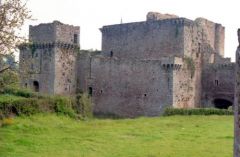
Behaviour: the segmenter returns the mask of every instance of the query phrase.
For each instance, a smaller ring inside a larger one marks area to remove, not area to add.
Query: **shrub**
[[[76,115],[73,109],[73,102],[74,102],[71,98],[65,97],[56,96],[40,98],[27,98],[10,95],[1,95],[0,98],[0,116],[3,118],[13,114],[18,116],[25,115],[30,115],[38,113],[49,112],[67,115],[71,117],[75,117]]]
[[[229,111],[233,112],[233,106],[229,106],[228,108],[228,112]]]
[[[164,116],[181,115],[233,115],[233,111],[231,111],[223,109],[207,108],[203,108],[187,109],[171,108],[167,108],[164,112]]]
[[[124,117],[122,116],[120,116],[116,114],[108,112],[94,112],[94,116],[95,116],[100,119],[124,119]]]
[[[6,94],[18,96],[28,98],[38,97],[39,96],[38,94],[31,91],[27,89],[22,89],[8,86],[6,87],[4,87],[2,94]]]
[[[0,74],[0,88],[1,92],[2,90],[5,86],[10,86],[8,85],[14,86],[18,86],[19,82],[19,78],[18,73],[14,70],[9,69]]]
[[[55,96],[53,97],[54,101],[54,108],[56,113],[61,114],[67,115],[73,118],[76,117],[76,114],[74,110],[73,109],[73,105],[74,101],[69,98],[61,96]]]
[[[76,96],[76,100],[77,102],[75,107],[77,111],[82,118],[92,118],[93,115],[91,99],[88,95],[89,94],[82,93],[84,94],[79,94]]]

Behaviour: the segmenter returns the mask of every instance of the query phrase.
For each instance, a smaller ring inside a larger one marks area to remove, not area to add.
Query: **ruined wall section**
[[[60,94],[69,95],[74,94],[76,93],[77,85],[76,72],[77,64],[76,60],[77,58],[77,54],[79,51],[80,47],[79,43],[79,39],[80,27],[76,27],[71,25],[66,25],[59,22],[57,23],[56,24],[56,39],[57,45],[55,49],[55,80],[54,84],[55,94]]]
[[[55,41],[56,41],[56,27],[57,23],[56,22],[54,23],[50,23],[42,24],[35,26],[30,25],[29,28],[29,41],[35,43],[51,43]]]
[[[190,107],[188,108],[199,107],[201,106],[201,96],[202,88],[201,84],[202,80],[201,74],[202,76],[203,56],[204,56],[203,41],[204,36],[203,38],[202,28],[197,26],[195,22],[190,20],[189,21],[185,21],[184,30],[184,55],[183,62],[184,60],[184,65],[182,69],[182,72],[177,74],[176,77],[179,81],[178,85],[176,89],[176,97],[179,97],[181,95],[183,96],[179,98],[176,98],[176,103],[182,99],[184,101],[181,106],[185,108]]]
[[[198,68],[197,64],[192,58],[188,58],[184,57],[186,58],[181,58],[182,65],[180,70],[174,70],[173,73],[173,106],[176,108],[192,108],[199,107],[200,103],[201,89],[201,85],[196,84],[199,83],[201,77],[200,77],[198,72],[196,68]]]
[[[76,52],[74,49],[74,47],[70,48],[55,48],[55,73],[54,92],[56,94],[67,95],[76,93],[77,84],[76,83]]]
[[[203,38],[203,43],[208,44],[209,44],[212,49],[221,56],[224,57],[224,45],[225,33],[225,29],[222,25],[215,23],[203,18],[197,18],[195,21],[195,22],[197,25],[197,26],[202,28]]]
[[[19,66],[20,64],[20,70],[21,86],[24,87],[31,89],[34,91],[34,81],[37,81],[39,84],[39,91],[43,93],[47,93],[50,94],[54,92],[54,85],[53,87],[55,76],[54,70],[55,72],[54,63],[55,61],[53,56],[55,55],[53,48],[48,46],[49,45],[31,45],[31,48],[27,45],[22,45],[20,48],[20,60]]]
[[[236,53],[236,63],[235,80],[235,88],[234,97],[235,95],[234,104],[234,138],[234,157],[240,157],[240,29],[238,29],[238,40],[239,44]]]
[[[217,64],[209,64],[206,66],[204,68],[202,76],[203,78],[202,84],[203,88],[202,97],[203,102],[201,103],[205,106],[202,107],[215,107],[214,104],[214,100],[217,99],[224,99],[229,101],[233,103],[234,97],[234,81],[235,81],[234,77],[232,77],[235,71],[235,63],[219,64],[215,63]]]
[[[88,87],[90,86],[91,82],[91,63],[92,59],[90,54],[89,53],[87,54],[78,54],[77,59],[77,67],[76,71],[77,75],[77,93],[81,93],[83,92],[88,93]]]
[[[97,113],[112,114],[125,117],[148,116],[156,116],[161,114],[164,110],[164,108],[172,106],[173,102],[172,100],[173,74],[173,69],[177,69],[180,68],[180,65],[168,64],[159,60],[123,60],[111,57],[94,57],[92,61],[92,77],[91,75],[92,82],[88,85],[93,89],[92,97],[94,104],[94,112]]]
[[[148,21],[154,21],[168,19],[173,19],[180,18],[178,16],[170,14],[164,14],[156,12],[148,12],[146,19]]]
[[[189,81],[189,86],[191,86],[193,95],[194,101],[195,107],[200,107],[203,105],[202,101],[204,101],[203,97],[203,93],[209,89],[203,88],[202,83],[205,83],[209,81],[207,77],[205,77],[203,73],[207,69],[209,64],[217,63],[221,64],[226,63],[226,64],[230,63],[228,59],[223,58],[224,52],[224,28],[220,24],[216,24],[203,18],[199,18],[194,21],[186,21],[184,26],[184,52],[185,60],[191,60],[191,64],[194,64],[190,68],[194,69],[194,76],[189,77],[187,67],[185,67],[185,76],[188,76],[188,77],[181,77],[181,74],[175,77],[180,77],[182,80],[192,78]],[[176,91],[177,94],[180,91]],[[222,76],[225,72],[224,70]],[[229,77],[225,78],[228,79]],[[208,73],[208,71],[205,72]]]
[[[80,40],[79,35],[80,37],[80,27],[76,26],[68,25],[59,23],[59,24],[56,25],[56,40],[64,43],[78,45],[79,47]]]
[[[215,49],[218,54],[223,57],[224,57],[224,52],[225,52],[224,50],[225,46],[224,42],[225,44],[225,27],[223,27],[223,26],[219,24],[215,24]]]
[[[210,53],[215,54],[222,58],[224,57],[224,29],[221,25],[213,23],[213,22],[200,18],[199,18],[194,21],[188,20],[190,21],[185,21],[184,30],[184,55],[188,57],[191,57],[200,56],[200,54],[205,55],[205,53]],[[220,32],[215,29],[217,27],[223,31],[221,32]],[[217,39],[219,38],[223,38],[223,41],[219,39]],[[217,38],[216,38],[217,35],[219,37]],[[205,63],[209,63],[208,61]],[[218,51],[221,50],[221,52]],[[214,44],[217,43],[219,44]]]
[[[35,26],[30,26],[29,31],[29,38],[30,42],[21,46],[20,49],[20,65],[27,64],[26,69],[28,75],[28,79],[27,83],[32,85],[33,80],[39,84],[39,92],[42,92],[52,94],[72,94],[76,92],[76,54],[79,50],[79,36],[80,28],[75,26],[67,25],[57,21],[52,22],[54,23],[42,24]],[[26,80],[22,77],[22,81],[25,85]]]
[[[122,59],[161,59],[161,57],[173,57],[171,56],[179,57],[183,56],[184,52],[183,37],[184,39],[184,21],[188,19],[180,18],[175,19],[169,19],[157,21],[152,21],[132,23],[116,25],[109,26],[105,26],[101,29],[102,33],[102,49],[103,53],[110,53],[112,50],[113,56],[118,57]]]

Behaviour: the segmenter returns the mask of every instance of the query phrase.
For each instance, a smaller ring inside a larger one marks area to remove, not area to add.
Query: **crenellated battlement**
[[[234,70],[235,69],[235,65],[237,64],[233,63],[226,63],[224,64],[211,64],[210,63],[209,68],[212,68],[216,70]]]
[[[51,42],[49,43],[38,43],[28,44],[26,43],[19,46],[19,49],[22,50],[29,48],[39,49],[52,48],[56,48],[54,47],[65,49],[80,49],[79,45],[75,44],[60,42]]]
[[[168,70],[180,70],[182,67],[182,65],[178,64],[162,64],[163,69]]]

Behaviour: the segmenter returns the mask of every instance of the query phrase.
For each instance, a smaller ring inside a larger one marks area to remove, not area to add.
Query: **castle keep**
[[[100,30],[102,33],[102,52],[97,54],[79,52],[79,37],[80,28],[60,23],[56,21],[49,24],[41,24],[37,26],[30,26],[29,37],[31,44],[23,44],[20,48],[21,85],[39,92],[54,94],[75,94],[81,92],[87,92],[92,98],[95,113],[113,114],[126,117],[147,116],[156,116],[162,113],[165,107],[187,108],[204,107],[210,107],[227,108],[233,104],[234,94],[234,74],[235,64],[230,62],[230,58],[224,58],[224,36],[225,30],[223,26],[199,17],[194,21],[184,18],[180,18],[175,15],[168,15],[152,12],[148,13],[146,21],[140,22],[103,26]]]

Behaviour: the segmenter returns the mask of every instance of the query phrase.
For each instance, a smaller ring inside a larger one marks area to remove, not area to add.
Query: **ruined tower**
[[[235,131],[234,150],[234,157],[240,157],[240,28],[238,31],[238,37],[239,45],[236,52],[236,67],[235,78],[236,76],[235,85],[235,98],[234,102],[235,104],[234,108],[235,114]]]
[[[79,40],[80,28],[78,27],[63,24],[57,21],[52,22],[54,23],[42,24],[35,26],[30,26],[29,31],[29,43],[20,46],[20,60],[21,82],[22,86],[32,89],[37,92],[52,94],[72,94],[76,92],[76,78],[75,74],[76,62],[76,56],[79,49]]]

